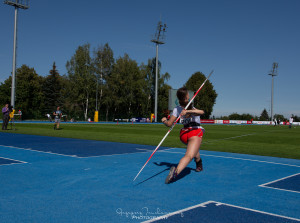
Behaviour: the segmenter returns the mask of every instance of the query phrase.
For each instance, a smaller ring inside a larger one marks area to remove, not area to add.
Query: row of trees
[[[24,119],[37,119],[44,118],[46,113],[51,113],[55,110],[56,106],[60,106],[69,119],[73,118],[76,120],[87,120],[87,118],[93,118],[95,110],[99,111],[99,120],[103,120],[110,121],[116,118],[149,117],[154,110],[155,80],[155,58],[147,60],[147,65],[143,63],[140,65],[126,54],[122,57],[115,59],[112,50],[108,44],[106,44],[95,49],[91,50],[90,44],[85,44],[76,48],[76,52],[66,64],[67,74],[60,75],[54,62],[52,68],[47,76],[39,76],[34,69],[24,65],[17,69],[16,76],[16,109],[22,109]],[[161,74],[161,63],[159,63],[158,72],[158,118],[162,117],[168,108],[168,93],[171,87],[165,83],[170,77],[170,73]],[[212,85],[209,81],[195,101],[196,106],[206,111],[205,119],[209,117],[213,109],[217,95]],[[0,102],[3,104],[10,101],[11,77],[0,84]],[[196,91],[205,78],[202,73],[198,72],[191,76],[186,85],[189,90]]]
[[[250,114],[243,114],[233,113],[228,116],[222,116],[219,118],[217,119],[224,120],[250,120],[263,121],[267,121],[271,120],[271,118],[268,113],[266,109],[265,109],[261,112],[260,116],[254,116]],[[289,118],[287,118],[280,114],[275,114],[274,117],[274,119],[278,120],[283,121],[289,120]],[[300,117],[293,115],[291,116],[293,117],[295,122],[299,122],[300,121]]]

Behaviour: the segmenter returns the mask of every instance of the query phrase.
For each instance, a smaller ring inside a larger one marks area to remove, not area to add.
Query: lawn
[[[277,127],[271,126],[247,125],[203,125],[206,131],[205,132],[201,149],[205,150],[220,151],[238,153],[289,158],[300,159],[300,127],[294,127],[290,129],[286,126],[281,126]],[[161,124],[88,124],[71,124],[61,123],[61,130],[53,130],[53,124],[48,123],[43,124],[31,123],[16,123],[16,130],[10,130],[9,133],[14,133],[38,135],[73,138],[97,140],[152,145],[154,150],[167,132],[168,128]],[[179,137],[180,125],[176,125],[164,142],[162,146],[170,147],[185,148],[185,145],[180,142]]]

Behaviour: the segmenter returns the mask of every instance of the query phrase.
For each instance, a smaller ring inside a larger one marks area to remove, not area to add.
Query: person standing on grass
[[[180,105],[174,108],[173,112],[169,120],[165,117],[161,120],[167,127],[171,127],[175,120],[181,115],[180,123],[184,125],[180,132],[180,139],[183,143],[187,145],[187,149],[185,155],[180,161],[176,168],[175,166],[172,166],[168,175],[165,181],[166,185],[176,180],[177,177],[188,164],[194,159],[196,166],[196,172],[199,172],[203,170],[202,161],[199,151],[202,142],[202,138],[204,130],[200,125],[200,115],[204,114],[204,110],[199,110],[194,107],[190,106],[186,111],[184,107],[188,104],[190,99],[188,91],[185,87],[182,88],[178,89],[177,93],[177,97]]]
[[[47,113],[46,115],[48,119],[49,122],[53,122],[52,121],[51,115]]]
[[[61,119],[62,113],[59,106],[58,108],[57,106],[57,110],[52,114],[56,117],[55,118],[54,130],[58,130],[59,128],[60,123]]]
[[[14,120],[15,110],[11,105],[11,107],[9,115],[9,121],[11,121],[11,127],[13,122],[14,124],[15,118]]]
[[[7,130],[7,128],[9,120],[9,115],[10,111],[9,108],[9,104],[5,104],[5,105],[2,109],[3,121],[2,126],[2,130]]]
[[[22,121],[22,111],[20,109],[18,112],[19,116],[19,120]]]
[[[290,117],[289,122],[289,128],[292,128],[293,122],[293,117]]]

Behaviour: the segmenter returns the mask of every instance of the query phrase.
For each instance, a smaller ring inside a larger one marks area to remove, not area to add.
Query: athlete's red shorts
[[[188,139],[194,136],[198,136],[198,137],[202,138],[203,134],[203,132],[201,128],[183,128],[182,130],[181,128],[180,135],[180,140],[185,144],[189,143],[188,142]]]

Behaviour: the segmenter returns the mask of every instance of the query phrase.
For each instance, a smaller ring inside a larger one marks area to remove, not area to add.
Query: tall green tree
[[[203,118],[209,118],[213,110],[213,107],[216,101],[217,95],[216,90],[215,92],[214,87],[210,81],[208,80],[196,97],[195,97],[194,101],[194,105],[196,108],[204,110],[205,114],[204,113]],[[186,83],[185,86],[186,86],[188,90],[197,91],[206,78],[204,74],[200,72],[195,72],[189,79]]]
[[[158,120],[160,120],[165,114],[168,109],[169,91],[171,88],[171,86],[165,83],[170,78],[170,74],[167,72],[161,76],[159,80],[158,98]]]
[[[155,105],[155,89],[156,67],[156,58],[153,58],[148,60],[148,64],[146,66],[142,64],[141,69],[144,74],[146,83],[147,86],[145,90],[146,98],[146,111],[148,111],[146,115],[146,116],[150,116],[151,113],[154,113]],[[165,74],[161,74],[161,63],[162,62],[158,61],[158,113],[158,119],[159,119],[164,115],[164,111],[168,109],[168,92],[171,87],[165,83],[168,81],[170,77],[170,75],[167,71]]]
[[[86,45],[79,46],[74,54],[71,59],[67,62],[66,66],[68,75],[67,76],[69,84],[68,85],[68,92],[69,94],[68,99],[71,103],[70,104],[73,115],[81,117],[84,117],[85,120],[87,120],[88,116],[93,116],[93,112],[89,107],[91,103],[95,103],[95,99],[94,95],[95,95],[96,78],[94,73],[94,69],[90,55],[90,44],[84,44]]]
[[[261,122],[262,121],[268,121],[269,119],[269,115],[266,109],[264,109],[261,114],[259,118]]]
[[[102,113],[106,113],[106,119],[108,119],[108,112],[111,104],[109,99],[110,95],[110,91],[108,87],[107,86],[107,80],[108,78],[111,74],[113,67],[114,63],[114,59],[113,52],[107,42],[104,46],[100,46],[96,49],[94,49],[94,66],[96,77],[96,90],[97,106],[96,110],[100,111],[100,116],[104,117],[103,116]]]
[[[296,115],[292,115],[294,123],[295,122],[300,122],[300,117]]]
[[[112,72],[107,81],[108,86],[110,90],[110,99],[113,104],[113,112],[115,117],[122,118],[120,117],[129,118],[141,115],[141,107],[145,100],[146,96],[144,90],[146,86],[145,81],[143,74],[140,70],[138,65],[136,61],[132,60],[126,53],[124,56],[117,59]]]
[[[241,120],[248,120],[249,121],[253,119],[253,121],[255,117],[253,115],[246,113],[245,115],[245,113],[241,115]]]
[[[11,89],[11,81],[12,83],[11,75],[9,78],[4,81],[4,82],[0,84],[0,104],[3,105],[7,103],[11,104],[10,103]],[[2,113],[1,114],[2,116]]]
[[[286,118],[281,114],[276,114],[274,115],[274,119],[276,119],[282,121],[287,120],[287,118]]]
[[[16,76],[16,108],[21,109],[23,114],[23,118],[34,118],[34,119],[43,117],[42,112],[44,110],[44,106],[43,101],[44,101],[44,97],[42,89],[43,82],[43,78],[37,74],[34,68],[30,68],[26,65],[22,65],[21,67],[17,69]]]
[[[54,111],[54,110],[57,106],[61,106],[64,104],[62,92],[63,87],[62,78],[56,68],[55,62],[54,61],[52,68],[49,72],[50,74],[44,78],[43,89],[44,98],[44,102],[45,112]]]

